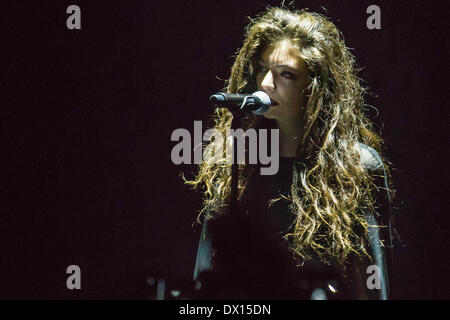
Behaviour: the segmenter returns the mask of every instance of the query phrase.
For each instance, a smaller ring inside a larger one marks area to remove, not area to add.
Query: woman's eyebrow
[[[297,71],[295,72],[299,71],[295,66],[283,64],[277,64],[279,65],[275,65],[275,67],[285,67],[291,69],[293,71]],[[261,58],[259,58],[258,63],[265,65],[268,65],[268,63]]]
[[[258,61],[258,63],[267,65],[267,63],[261,58],[259,58]]]

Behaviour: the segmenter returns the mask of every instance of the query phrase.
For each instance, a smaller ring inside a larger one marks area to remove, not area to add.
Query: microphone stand
[[[231,177],[231,190],[230,209],[231,214],[237,214],[238,206],[238,181],[239,175],[237,159],[237,150],[235,138],[232,138],[232,154]],[[242,110],[229,109],[233,116],[231,127],[230,129],[234,131],[239,128],[241,120],[242,114]]]
[[[256,114],[263,114],[269,107],[271,103],[270,97],[264,92],[258,91],[250,95],[246,95],[239,108],[231,108],[228,110],[232,113],[233,117],[230,129],[234,130],[239,128],[241,118],[245,107],[252,106],[258,106],[259,107],[252,111]],[[236,212],[238,208],[237,202],[238,194],[238,165],[236,162],[237,154],[235,140],[233,137],[232,146],[232,153],[231,184],[230,212]],[[237,99],[238,94],[230,94],[218,93],[210,97],[210,99],[218,108],[222,103],[231,102]]]

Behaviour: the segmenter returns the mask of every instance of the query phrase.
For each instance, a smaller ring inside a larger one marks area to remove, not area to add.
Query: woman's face
[[[298,49],[292,44],[290,40],[284,40],[279,42],[274,46],[269,46],[264,49],[258,59],[257,77],[256,78],[258,90],[262,90],[268,94],[272,100],[272,104],[268,110],[264,113],[264,117],[270,119],[274,119],[281,122],[302,118],[307,101],[305,90],[309,83],[308,71],[306,62],[298,56]]]

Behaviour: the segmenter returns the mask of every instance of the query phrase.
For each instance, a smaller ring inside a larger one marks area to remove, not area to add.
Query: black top
[[[279,171],[274,175],[260,175],[258,169],[254,174],[248,187],[248,202],[249,214],[253,215],[257,215],[256,219],[260,222],[265,223],[270,230],[277,233],[282,234],[288,231],[291,223],[294,222],[294,218],[288,207],[288,201],[283,198],[275,202],[269,207],[269,201],[280,197],[280,195],[289,196],[293,175],[293,167],[295,158],[279,158]]]
[[[322,263],[316,259],[309,261],[303,267],[299,268],[288,247],[288,242],[283,237],[289,229],[295,218],[289,208],[289,202],[285,199],[278,200],[269,207],[269,201],[283,195],[288,196],[292,182],[294,158],[280,158],[278,172],[274,175],[260,175],[257,169],[248,185],[245,213],[235,214],[231,213],[211,221],[209,226],[212,239],[212,246],[215,252],[213,263],[214,275],[220,275],[220,280],[214,279],[216,285],[220,284],[222,294],[225,286],[231,287],[242,293],[244,288],[247,295],[234,297],[239,298],[279,298],[283,299],[294,298],[308,299],[312,289],[320,279],[333,279],[339,276],[337,270]]]

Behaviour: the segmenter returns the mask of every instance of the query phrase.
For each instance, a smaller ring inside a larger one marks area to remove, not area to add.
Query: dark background
[[[170,141],[171,132],[180,127],[193,132],[193,120],[206,121],[212,110],[208,103],[209,95],[220,90],[229,73],[233,61],[232,56],[241,45],[248,16],[253,16],[269,4],[278,5],[280,1],[140,1],[21,1],[2,4],[1,87],[1,134],[0,299],[141,299],[146,276],[161,272],[169,278],[191,279],[199,235],[192,225],[201,204],[200,195],[185,186],[179,176],[181,171],[192,177],[195,165],[177,166],[171,163],[170,152],[175,143]],[[295,6],[327,14],[339,26],[363,69],[360,75],[376,97],[369,97],[368,102],[380,111],[371,115],[386,142],[387,154],[393,164],[398,206],[397,227],[406,247],[396,249],[395,266],[391,273],[392,299],[450,299],[448,236],[448,108],[447,56],[448,52],[448,12],[444,1],[297,1]],[[74,263],[82,269],[82,291],[66,289],[66,268]],[[72,4],[80,5],[82,30],[68,30],[66,8]],[[373,3],[381,7],[381,30],[368,30],[366,8]]]

